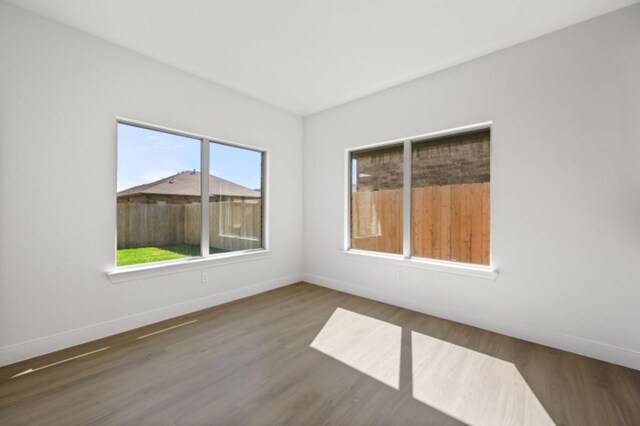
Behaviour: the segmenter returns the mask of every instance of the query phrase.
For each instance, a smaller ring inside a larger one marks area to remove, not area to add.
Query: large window
[[[354,249],[402,255],[406,257],[415,257],[484,265],[490,265],[490,132],[488,128],[461,133],[406,141],[401,144],[351,152],[350,248]]]
[[[225,144],[205,138],[197,138],[121,122],[118,126],[117,221],[117,266],[123,266],[173,260],[263,248],[263,174],[264,152]],[[204,176],[201,170],[207,170]]]
[[[209,191],[210,195],[209,214],[210,253],[262,248],[262,153],[219,143],[211,142],[210,147],[210,178]]]
[[[403,250],[403,145],[371,150],[353,152],[351,157],[352,177],[351,208],[351,248],[395,254],[402,254]]]

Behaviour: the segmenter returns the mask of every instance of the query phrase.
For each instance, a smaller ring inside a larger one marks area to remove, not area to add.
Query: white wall
[[[0,364],[5,364],[296,281],[303,269],[309,281],[585,354],[640,368],[640,213],[640,4],[304,119],[304,156],[302,119],[0,2]],[[104,273],[114,266],[115,224],[115,116],[121,116],[267,148],[271,154],[271,254],[254,260],[112,285]],[[493,260],[500,273],[496,282],[392,265],[380,260],[356,258],[343,252],[344,149],[493,119],[492,230]],[[207,270],[211,278],[208,284],[200,284],[200,273]],[[396,281],[398,269],[404,269],[404,281]],[[304,230],[304,265],[300,255]],[[304,229],[301,210],[304,189]]]
[[[640,4],[306,118],[304,145],[304,272],[308,281],[564,349],[638,368],[640,366]],[[491,120],[495,123],[492,130],[492,256],[500,274],[495,282],[406,267],[402,283],[396,278],[399,267],[377,259],[363,259],[340,251],[343,241],[345,170],[345,149]]]
[[[301,165],[302,151],[302,119],[63,26],[0,2],[0,364],[5,364],[299,280],[301,271],[302,221]],[[265,148],[270,151],[271,253],[255,260],[112,285],[104,272],[114,267],[116,206],[115,194],[116,146],[116,115]],[[202,285],[199,274],[208,269],[210,282]]]

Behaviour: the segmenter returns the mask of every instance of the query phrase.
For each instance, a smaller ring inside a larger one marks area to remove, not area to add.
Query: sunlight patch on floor
[[[473,426],[492,425],[555,425],[552,420],[517,369],[513,364],[484,354],[412,331],[412,352],[413,394],[414,398],[455,418]]]
[[[399,389],[401,341],[401,327],[379,320],[343,309],[337,308],[314,340],[310,346],[395,389]]]

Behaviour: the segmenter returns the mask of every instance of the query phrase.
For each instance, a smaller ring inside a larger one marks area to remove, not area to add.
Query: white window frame
[[[107,275],[113,283],[161,275],[169,273],[209,267],[213,264],[225,264],[254,259],[258,256],[270,253],[269,244],[269,193],[268,189],[269,175],[269,151],[262,148],[166,127],[122,117],[116,117],[116,130],[118,124],[122,124],[199,140],[200,144],[201,176],[201,223],[200,256],[182,259],[164,261],[125,266],[116,266],[117,246],[117,217],[114,232],[114,266],[107,271]],[[249,150],[261,153],[262,163],[261,189],[262,211],[262,248],[241,250],[225,253],[209,254],[209,222],[208,218],[209,204],[209,182],[208,175],[210,156],[210,143],[216,143]],[[117,168],[115,184],[114,189],[117,185]]]
[[[412,198],[411,194],[412,150],[413,144],[431,139],[487,129],[491,130],[493,126],[493,121],[489,121],[463,126],[364,146],[345,149],[345,171],[346,181],[344,201],[345,205],[344,228],[344,240],[343,251],[352,259],[365,260],[370,259],[393,265],[432,270],[439,272],[449,273],[493,280],[497,279],[498,271],[493,262],[493,226],[490,226],[490,254],[489,265],[482,265],[411,256],[411,218]],[[397,146],[403,144],[403,254],[393,254],[351,248],[352,235],[351,224],[352,162],[352,154],[364,150]],[[490,170],[494,162],[490,160]],[[489,201],[493,204],[493,195]],[[490,222],[494,221],[491,215]],[[492,139],[490,149],[493,145]]]

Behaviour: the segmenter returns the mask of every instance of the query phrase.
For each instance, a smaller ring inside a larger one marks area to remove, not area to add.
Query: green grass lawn
[[[191,244],[170,244],[172,245],[133,248],[127,249],[121,249],[117,250],[117,266],[124,266],[137,264],[148,263],[186,258],[200,256],[200,246]],[[209,253],[221,253],[226,251],[211,247]]]

